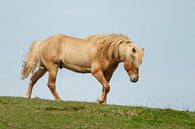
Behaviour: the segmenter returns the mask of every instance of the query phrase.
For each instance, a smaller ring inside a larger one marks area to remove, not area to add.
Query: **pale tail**
[[[39,47],[40,41],[37,42],[33,42],[31,46],[31,47],[26,55],[24,62],[23,69],[21,75],[21,79],[23,79],[27,78],[31,71],[31,74],[32,72],[33,74],[36,68],[39,64],[40,60],[39,62]]]

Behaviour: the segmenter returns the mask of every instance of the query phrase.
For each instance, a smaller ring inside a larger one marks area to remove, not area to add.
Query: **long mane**
[[[138,47],[134,44],[133,43],[128,37],[122,34],[105,34],[101,35],[92,35],[88,36],[87,40],[90,44],[91,43],[98,45],[97,54],[98,58],[101,60],[106,58],[110,62],[118,60],[124,61],[125,60],[131,61],[129,62],[134,64],[133,65],[139,66],[139,65],[141,62],[142,58],[144,54],[142,49]],[[133,53],[132,49],[135,48],[137,54]]]

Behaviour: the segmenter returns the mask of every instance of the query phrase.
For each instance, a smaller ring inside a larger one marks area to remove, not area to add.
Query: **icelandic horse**
[[[115,70],[120,62],[124,62],[124,68],[127,72],[130,78],[130,82],[137,82],[139,77],[139,65],[141,64],[144,53],[144,49],[140,48],[133,43],[127,36],[120,34],[107,34],[91,35],[84,39],[77,38],[61,34],[50,36],[50,37],[44,40],[39,41],[32,43],[31,47],[26,55],[24,62],[21,79],[26,79],[31,72],[31,76],[27,92],[26,93],[26,98],[31,98],[31,95],[34,84],[47,72],[49,73],[48,83],[47,84],[50,90],[57,101],[61,99],[60,98],[55,87],[56,76],[59,68],[64,68],[80,73],[90,73],[100,82],[103,87],[102,94],[98,97],[97,102],[102,104],[106,104],[107,93],[109,92],[110,88],[109,82]]]

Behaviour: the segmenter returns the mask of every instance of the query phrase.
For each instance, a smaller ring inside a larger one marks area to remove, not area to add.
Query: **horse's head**
[[[128,59],[127,57],[124,61],[124,67],[128,74],[130,78],[130,81],[135,83],[136,82],[138,81],[139,77],[139,66],[141,63],[144,51],[144,49],[141,49],[133,47],[132,50],[131,48],[132,53]],[[140,50],[137,50],[138,49]]]
[[[125,60],[124,63],[124,67],[128,74],[130,78],[130,81],[133,82],[137,82],[139,78],[139,68],[129,62],[130,61]]]

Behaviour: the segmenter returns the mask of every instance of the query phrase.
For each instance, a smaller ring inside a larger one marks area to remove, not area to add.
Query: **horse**
[[[22,71],[21,75],[21,79],[25,79],[31,74],[30,80],[26,94],[25,98],[31,98],[31,95],[34,84],[47,72],[49,73],[49,76],[47,85],[56,100],[59,101],[61,100],[56,90],[56,84],[55,86],[56,77],[59,67],[60,69],[64,68],[80,73],[91,73],[100,83],[103,86],[101,95],[98,97],[97,102],[101,104],[106,104],[107,95],[110,90],[109,82],[114,72],[120,63],[124,61],[124,68],[127,72],[131,82],[137,82],[139,77],[139,65],[141,64],[144,53],[144,49],[140,48],[131,41],[126,35],[120,34],[104,34],[90,35],[86,38],[78,38],[62,34],[57,34],[49,37],[43,40],[33,42],[28,52],[25,57]]]

